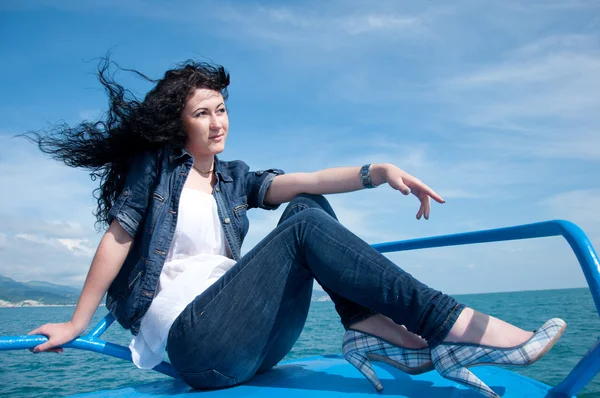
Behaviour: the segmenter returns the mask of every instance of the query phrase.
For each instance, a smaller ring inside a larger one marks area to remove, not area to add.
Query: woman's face
[[[200,155],[214,155],[224,151],[229,125],[228,116],[222,94],[216,91],[208,89],[196,89],[189,97],[181,115],[182,124],[188,138],[186,149],[193,154]]]

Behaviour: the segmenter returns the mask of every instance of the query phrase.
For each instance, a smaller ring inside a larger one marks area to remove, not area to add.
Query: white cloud
[[[447,82],[443,89],[450,91],[447,95],[457,99],[466,97],[471,98],[478,93],[483,103],[472,103],[470,108],[474,111],[468,121],[477,125],[509,121],[517,121],[523,118],[541,118],[546,117],[564,119],[583,118],[587,120],[594,119],[600,102],[596,94],[600,89],[600,54],[556,53],[551,55],[523,60],[510,60],[503,65],[487,68],[465,76],[460,76]]]
[[[360,7],[360,2],[354,4],[344,3],[325,5],[321,4],[315,8],[308,2],[300,5],[283,7],[279,6],[244,6],[232,7],[226,15],[220,15],[223,20],[235,23],[236,31],[243,30],[247,36],[243,39],[254,38],[268,39],[274,44],[282,44],[287,43],[293,45],[312,43],[318,49],[322,49],[323,44],[328,46],[345,37],[377,33],[382,34],[393,34],[397,37],[412,37],[425,33],[425,20],[423,16],[409,10],[395,8],[377,7],[370,3],[369,12],[357,11]]]
[[[593,237],[600,237],[600,189],[583,189],[560,193],[539,202],[539,203],[552,218],[561,219],[566,219],[575,223],[582,227],[583,230]],[[595,240],[595,245],[600,248],[600,240]]]
[[[82,243],[71,245],[68,240],[37,236],[26,233],[21,233],[13,236],[7,235],[5,244],[11,249],[0,251],[2,255],[0,263],[0,274],[20,281],[25,280],[39,280],[74,286],[82,286],[90,264],[93,253],[92,243],[86,239],[73,239]]]
[[[544,55],[551,55],[559,52],[564,53],[586,51],[594,51],[600,43],[600,38],[594,35],[579,33],[566,33],[562,34],[552,34],[548,36],[543,36],[522,45],[508,52],[509,56],[516,59],[527,59],[533,57]]]
[[[481,150],[493,148],[525,157],[600,160],[600,115],[597,111],[600,107],[600,100],[596,93],[600,91],[600,53],[597,49],[598,36],[566,34],[533,40],[510,53],[497,65],[484,66],[442,82],[433,96],[447,103],[453,114],[451,118],[469,127],[473,146]]]
[[[404,17],[396,15],[389,15],[375,14],[373,15],[360,16],[350,18],[341,22],[341,25],[346,27],[346,32],[353,34],[358,34],[375,31],[391,31],[395,30],[408,31],[419,27],[422,25],[422,21],[418,18],[414,17]]]
[[[564,239],[560,238],[539,239],[471,245],[412,251],[386,254],[392,261],[421,281],[434,288],[449,294],[548,289],[586,286],[586,283],[575,257]]]
[[[95,253],[96,248],[90,245],[90,242],[86,239],[57,239],[57,241],[65,246],[68,250],[72,252],[76,255],[84,255],[90,257]]]
[[[23,240],[37,244],[36,247],[39,248],[41,244],[48,246],[54,250],[61,253],[66,254],[67,251],[76,256],[83,256],[91,258],[95,251],[95,247],[90,245],[89,239],[65,239],[44,237],[23,233],[19,233],[14,236],[14,242],[18,242],[18,240]]]
[[[87,172],[70,168],[53,160],[46,158],[34,145],[21,138],[12,138],[5,136],[0,136],[0,185],[7,188],[12,194],[0,196],[0,214],[10,218],[10,214],[27,214],[36,215],[45,214],[47,219],[62,219],[62,216],[81,217],[85,214],[91,215],[93,203],[92,191],[95,187],[95,183],[91,182]],[[83,222],[79,224],[88,224],[88,222]]]

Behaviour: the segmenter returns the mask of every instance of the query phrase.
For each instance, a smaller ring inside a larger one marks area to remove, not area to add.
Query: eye
[[[223,107],[223,108],[218,109],[217,112],[222,114],[225,113],[226,113],[226,108]]]
[[[202,111],[198,112],[195,116],[196,118],[201,116],[205,116],[206,115],[206,111]]]

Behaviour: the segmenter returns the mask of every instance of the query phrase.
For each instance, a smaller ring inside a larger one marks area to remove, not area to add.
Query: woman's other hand
[[[28,335],[44,335],[48,337],[48,341],[33,348],[31,351],[35,353],[42,352],[53,352],[60,353],[64,351],[60,346],[65,344],[77,338],[82,333],[79,329],[69,321],[70,322],[58,323],[47,323],[29,332]]]

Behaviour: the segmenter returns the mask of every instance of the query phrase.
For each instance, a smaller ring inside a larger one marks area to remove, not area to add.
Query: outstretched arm
[[[276,176],[266,193],[265,202],[272,205],[288,202],[300,193],[319,194],[328,194],[349,192],[364,189],[360,175],[360,167],[341,167],[326,169],[310,173],[293,173]],[[392,164],[372,164],[370,168],[371,182],[376,186],[385,183],[406,195],[413,194],[418,198],[421,204],[416,216],[418,220],[423,216],[428,220],[430,211],[430,198],[440,203],[445,203],[442,197],[417,178]]]
[[[98,307],[104,295],[121,268],[129,250],[133,240],[115,219],[105,233],[99,245],[93,260],[77,305],[71,321],[60,323],[51,323],[45,324],[29,332],[28,334],[41,334],[48,337],[48,341],[35,347],[32,351],[37,352],[49,351],[56,352],[63,352],[60,346],[78,337],[87,327],[94,313]]]

